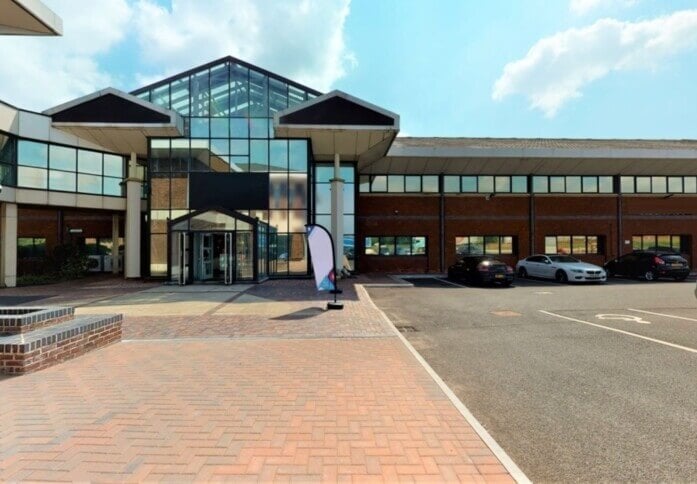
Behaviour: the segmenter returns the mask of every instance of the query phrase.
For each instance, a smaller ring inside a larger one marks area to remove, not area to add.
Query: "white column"
[[[120,214],[112,214],[112,274],[118,274],[119,270],[119,246],[118,248],[120,233],[119,226],[120,218]]]
[[[331,184],[331,207],[332,237],[334,242],[335,260],[335,266],[338,272],[337,276],[340,276],[343,263],[343,238],[344,234],[343,221],[343,199],[344,181],[341,177],[340,168],[340,156],[337,152],[334,156],[334,177],[330,180]]]
[[[0,209],[0,285],[7,287],[16,287],[17,262],[17,205],[12,203],[2,203]]]
[[[138,173],[137,166],[137,159],[135,153],[131,153],[128,170],[128,176],[126,180],[126,194],[127,200],[126,209],[125,232],[125,255],[124,274],[125,278],[139,278],[141,275],[140,271],[141,261],[141,206],[142,180]]]

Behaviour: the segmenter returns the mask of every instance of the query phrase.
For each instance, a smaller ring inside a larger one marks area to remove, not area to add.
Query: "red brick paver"
[[[508,476],[497,460],[397,338],[372,339],[171,341],[122,343],[36,374],[0,382],[3,403],[0,418],[0,480],[81,479],[105,481],[165,479],[208,480],[218,477],[257,476],[284,479],[294,476],[309,480],[365,476],[372,479],[425,477],[434,480],[465,478],[501,479]]]
[[[363,299],[363,290],[346,287],[344,312],[321,311],[325,297],[314,294],[311,281],[276,281],[247,290],[247,301],[259,301],[260,316],[237,310],[238,298],[215,307],[210,314],[187,317],[129,316],[124,323],[124,336],[133,340],[115,345],[41,372],[0,381],[0,481],[51,480],[118,482],[127,481],[342,481],[511,482],[513,478],[372,306]]]

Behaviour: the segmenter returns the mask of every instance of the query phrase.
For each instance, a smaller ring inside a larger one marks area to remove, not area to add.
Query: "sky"
[[[697,0],[170,0],[44,0],[64,20],[64,37],[0,37],[0,99],[19,107],[39,111],[108,86],[128,91],[229,54],[324,92],[337,88],[401,115],[401,136],[697,139]]]

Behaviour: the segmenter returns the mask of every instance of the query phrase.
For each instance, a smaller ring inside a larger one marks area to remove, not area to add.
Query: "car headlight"
[[[571,272],[574,273],[583,273],[583,270],[579,269],[571,269]]]

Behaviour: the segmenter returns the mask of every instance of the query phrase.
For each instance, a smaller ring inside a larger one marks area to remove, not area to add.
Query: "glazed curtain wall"
[[[147,90],[136,92],[136,96],[180,113],[185,119],[188,138],[150,140],[149,171],[149,191],[150,267],[151,276],[165,276],[167,271],[167,219],[174,219],[190,212],[189,189],[190,174],[194,172],[245,173],[255,172],[269,173],[269,208],[245,206],[224,207],[259,219],[269,224],[268,245],[269,275],[308,274],[308,254],[304,234],[304,226],[308,221],[308,171],[310,154],[307,140],[273,139],[273,114],[317,95],[292,83],[234,62],[226,61],[179,77]]]
[[[47,190],[120,197],[124,196],[122,183],[127,167],[123,156],[103,152],[18,138],[11,135],[0,133],[0,182],[4,185]]]

